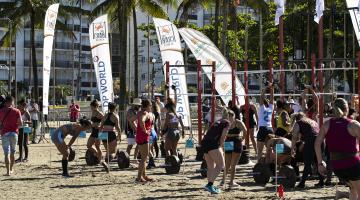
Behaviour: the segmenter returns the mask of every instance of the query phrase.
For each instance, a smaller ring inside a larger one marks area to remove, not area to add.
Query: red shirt
[[[14,132],[18,133],[19,130],[17,129],[19,128],[17,122],[20,117],[21,119],[21,113],[18,109],[11,107],[9,108],[2,108],[0,111],[0,122],[2,122],[3,126],[1,133],[1,135],[3,135],[9,132]],[[9,110],[10,108],[10,112]]]
[[[71,104],[73,105],[70,105],[70,119],[75,119],[79,118],[79,112],[78,110],[80,109],[79,105],[75,104]]]

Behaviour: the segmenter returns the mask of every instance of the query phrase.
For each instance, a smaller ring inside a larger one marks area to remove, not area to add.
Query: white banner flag
[[[232,72],[231,67],[224,56],[223,56],[219,50],[207,36],[200,32],[189,28],[180,28],[179,32],[189,48],[193,53],[196,59],[207,65],[211,65],[214,60],[216,63],[216,72],[227,72],[223,73],[216,74],[215,88],[222,99],[224,103],[228,103],[232,98],[232,86],[231,82],[232,78]],[[240,104],[241,105],[245,104],[244,96],[245,92],[244,88],[239,79],[236,76],[236,88],[235,90],[237,95],[240,95],[238,99]],[[212,69],[208,67],[204,67],[203,70],[207,75],[210,81],[212,81],[212,74],[211,76]]]
[[[275,21],[275,25],[278,25],[279,23],[279,19],[283,14],[284,16],[285,10],[285,0],[275,0],[275,4],[277,8],[276,7]]]
[[[359,45],[360,47],[360,13],[358,9],[359,9],[360,1],[358,0],[346,0],[347,6],[352,22],[354,30]]]
[[[108,103],[114,101],[113,83],[112,74],[112,70],[110,57],[109,40],[109,33],[108,20],[107,15],[102,15],[94,20],[90,25],[89,29],[89,33],[90,43],[93,60],[95,70],[95,74],[97,82],[98,91],[99,91],[102,108],[102,110],[104,113],[108,111]]]
[[[44,35],[43,56],[43,96],[42,100],[43,110],[43,114],[46,115],[48,114],[49,101],[48,100],[49,92],[50,72],[51,60],[53,44],[54,35],[58,12],[59,4],[52,4],[47,10],[46,12],[44,26]]]
[[[323,15],[323,10],[324,12],[325,8],[324,0],[316,0],[316,13],[314,17],[314,21],[317,23],[319,23],[320,20]]]
[[[183,56],[181,49],[180,37],[176,26],[167,20],[157,18],[153,18],[156,30],[160,48],[163,64],[168,61],[170,65],[180,65],[184,65]],[[176,110],[178,114],[180,114],[184,122],[184,126],[188,127],[191,125],[190,120],[190,113],[188,96],[186,94],[188,93],[187,89],[187,85],[185,73],[185,68],[182,66],[180,67],[170,66],[170,70],[169,85],[176,85],[176,90],[178,95],[177,98]],[[170,95],[174,95],[174,93],[170,88]]]

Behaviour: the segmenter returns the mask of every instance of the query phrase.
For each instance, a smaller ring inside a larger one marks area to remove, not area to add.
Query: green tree
[[[120,109],[124,109],[125,105],[126,81],[126,71],[127,47],[127,30],[128,32],[127,22],[132,13],[134,18],[135,36],[137,39],[137,29],[136,14],[135,9],[138,8],[148,14],[152,16],[157,17],[167,18],[167,13],[162,9],[161,4],[172,4],[175,2],[172,0],[161,0],[157,2],[152,0],[105,0],[96,7],[92,12],[96,15],[103,12],[108,13],[112,21],[116,21],[117,25],[116,29],[119,31],[120,45],[120,92],[119,97]],[[135,83],[134,81],[135,91],[138,87],[138,61],[137,63],[138,55],[137,49],[138,45],[136,39],[134,45],[136,46],[135,53]]]
[[[8,31],[1,40],[3,41],[3,45],[6,46],[12,45],[10,43],[10,38],[15,38],[16,34],[22,29],[27,22],[30,26],[30,37],[31,59],[31,66],[33,73],[34,96],[37,103],[39,100],[38,76],[35,43],[35,29],[43,29],[43,25],[47,8],[52,4],[57,2],[54,0],[49,0],[45,1],[39,0],[18,0],[11,2],[5,2],[0,4],[0,18],[5,18],[7,17],[12,20],[11,27],[11,32]],[[68,13],[86,13],[85,11],[72,6],[70,4],[61,6],[60,5],[59,11],[59,15],[56,26],[62,30],[67,30],[67,26],[60,19],[65,19],[69,17]],[[23,19],[30,19],[27,21]]]

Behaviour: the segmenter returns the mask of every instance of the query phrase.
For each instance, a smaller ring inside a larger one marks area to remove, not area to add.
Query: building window
[[[141,40],[141,45],[142,47],[145,46],[146,41],[145,40]]]

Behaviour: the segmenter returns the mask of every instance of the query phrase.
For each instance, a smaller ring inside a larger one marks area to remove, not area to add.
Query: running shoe
[[[206,190],[212,194],[219,194],[220,192],[220,190],[214,186],[212,185],[213,186],[206,185],[205,187],[205,191]]]

